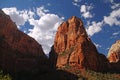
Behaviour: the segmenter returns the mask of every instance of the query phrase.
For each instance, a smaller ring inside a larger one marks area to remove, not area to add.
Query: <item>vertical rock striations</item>
[[[104,65],[101,65],[102,59],[101,59],[102,57],[105,61],[106,59],[105,64],[108,62],[106,58],[105,58],[103,54],[101,57],[99,53],[98,55],[98,52],[95,46],[92,42],[88,36],[86,32],[82,21],[78,18],[74,16],[72,18],[68,19],[68,21],[62,23],[59,27],[55,37],[54,46],[54,50],[57,55],[57,59],[56,66],[58,67],[62,67],[66,65],[67,64],[71,65],[72,66],[76,66],[76,65],[80,67],[80,68],[84,68],[93,70],[97,71],[101,70]]]

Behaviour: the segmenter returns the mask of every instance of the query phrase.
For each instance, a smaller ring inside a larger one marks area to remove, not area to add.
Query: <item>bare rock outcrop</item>
[[[108,56],[107,56],[109,60],[109,62],[111,62],[115,63],[120,61],[120,40],[119,40],[117,41],[116,42],[116,43],[112,45],[108,53]]]
[[[67,64],[68,64],[72,66],[76,66],[76,65],[80,67],[81,68],[90,69],[96,71],[103,70],[102,66],[100,63],[104,62],[103,60],[102,62],[102,57],[104,61],[105,59],[105,64],[109,62],[108,61],[103,54],[101,57],[97,50],[95,46],[90,39],[87,34],[82,21],[78,18],[74,16],[69,19],[68,20],[68,21],[62,23],[59,27],[55,37],[54,46],[54,50],[57,55],[57,58],[56,67],[63,67]]]
[[[108,53],[108,56],[107,56],[111,66],[111,71],[116,72],[120,72],[120,40],[117,40],[111,47]]]

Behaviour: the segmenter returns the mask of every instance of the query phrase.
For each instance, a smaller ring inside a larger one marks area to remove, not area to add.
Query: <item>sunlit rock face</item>
[[[62,23],[59,27],[55,37],[54,46],[54,50],[51,51],[55,51],[55,52],[57,55],[56,67],[62,67],[66,65],[67,64],[72,65],[70,66],[74,66],[76,65],[80,67],[80,68],[84,68],[93,70],[98,71],[103,69],[104,65],[101,65],[105,63],[105,64],[109,62],[108,61],[103,54],[101,57],[100,53],[99,55],[95,46],[90,39],[87,34],[82,21],[78,18],[74,16],[72,17],[67,21]],[[106,61],[102,61],[102,59],[104,60]]]
[[[109,69],[113,72],[120,72],[120,40],[117,40],[111,47],[108,53],[108,56],[107,56],[110,63],[110,68],[112,69]]]
[[[113,44],[110,49],[108,55],[109,62],[114,63],[120,62],[120,40],[117,40],[119,41],[115,41],[117,42]]]

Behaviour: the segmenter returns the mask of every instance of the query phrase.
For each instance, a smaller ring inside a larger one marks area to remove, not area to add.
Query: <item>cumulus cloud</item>
[[[87,26],[86,30],[89,36],[93,36],[96,32],[97,33],[101,31],[103,26],[107,24],[110,26],[117,25],[115,26],[120,26],[120,5],[119,7],[120,3],[115,3],[113,2],[111,7],[112,11],[110,12],[109,16],[104,16],[102,21],[97,22],[93,21],[87,21],[87,24],[88,28]],[[87,10],[85,5],[82,5],[81,8],[81,12],[85,13],[86,11],[87,13]],[[119,33],[113,33],[113,35],[117,35]]]
[[[32,11],[22,10],[20,11],[16,9],[18,8],[14,7],[10,7],[12,8],[3,8],[2,10],[8,15],[9,15],[13,22],[15,22],[19,29],[19,26],[24,25],[26,21],[30,18],[32,18],[34,14]]]
[[[85,19],[88,18],[92,18],[93,16],[90,11],[91,9],[92,11],[93,7],[92,5],[88,6],[90,5],[81,5],[80,10],[81,16],[85,18]]]
[[[78,3],[72,2],[74,6],[79,6]]]
[[[98,23],[94,22],[96,21],[88,22],[88,28],[87,26],[86,30],[89,36],[92,36],[96,33],[100,32],[102,29],[103,25],[109,24],[107,25],[111,26],[116,25],[116,26],[120,26],[120,8],[116,7],[117,8],[113,9],[109,16],[104,16],[102,21],[100,22],[96,22]],[[85,12],[87,10],[84,9],[81,11]],[[117,33],[113,33],[113,35],[119,34]]]
[[[103,22],[97,22],[97,23],[94,21],[89,25],[88,26],[86,29],[87,32],[89,36],[92,36],[96,33],[100,32],[102,30]]]
[[[34,38],[37,42],[41,44],[43,49],[46,54],[49,53],[50,50],[52,45],[53,45],[55,33],[56,33],[58,27],[61,23],[63,21],[64,17],[59,17],[58,15],[50,13],[49,10],[45,9],[44,6],[40,6],[42,7],[35,8],[34,11],[34,12],[30,10],[17,10],[17,8],[15,7],[8,8],[4,8],[2,9],[6,14],[10,16],[13,21],[14,22],[18,25],[16,26],[21,26],[25,24],[27,22],[34,27],[31,29],[29,29],[29,33],[26,33],[30,36]],[[35,16],[39,17],[37,19],[33,17]]]
[[[114,4],[110,7],[113,9],[119,8],[120,7],[120,3],[112,3]]]
[[[116,9],[111,12],[109,16],[104,16],[104,22],[109,25],[111,26],[115,25],[120,26],[120,8],[118,9]]]
[[[83,0],[73,0],[72,4],[79,7],[80,6],[79,3],[80,2]]]
[[[44,16],[46,12],[49,12],[49,10],[45,9],[44,6],[40,6],[42,7],[37,8],[37,14],[40,16]]]
[[[120,3],[114,3],[114,0],[110,0],[112,1],[112,7],[111,5],[112,12],[108,15],[110,16],[104,16],[104,22],[109,25],[111,26],[116,25],[116,26],[120,26]]]
[[[30,26],[31,25],[35,26],[32,28],[34,29],[30,29],[30,33],[28,33],[28,35],[36,39],[42,46],[42,48],[43,48],[45,53],[48,54],[50,50],[52,45],[53,45],[54,41],[54,37],[58,27],[61,23],[63,21],[63,17],[59,17],[58,15],[50,13],[49,14],[47,10],[46,12],[42,6],[42,10],[41,8],[37,8],[37,13],[40,18],[36,20],[34,19],[29,19]]]
[[[79,7],[80,9],[81,16],[86,19],[87,18],[92,18],[93,17],[93,13],[92,15],[91,11],[93,9],[93,5],[91,3],[90,5],[86,4],[80,5],[80,2],[83,0],[73,0],[72,4],[75,6]]]
[[[62,21],[62,17],[61,19],[58,15],[52,14],[46,14],[43,16],[38,20],[33,20],[35,19],[30,20],[30,24],[34,26],[34,28],[29,31],[31,32],[27,35],[29,35],[37,40],[42,46],[46,54],[47,53],[49,52],[51,47],[53,44],[55,34],[57,30],[57,28],[60,24]]]

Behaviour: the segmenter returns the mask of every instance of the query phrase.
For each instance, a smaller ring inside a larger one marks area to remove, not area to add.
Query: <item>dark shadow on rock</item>
[[[101,52],[99,55],[98,53],[98,64],[99,62],[98,71],[96,72],[100,72],[105,73],[109,71],[109,69],[110,65],[108,60],[105,55],[104,56]]]
[[[55,70],[57,71],[50,72],[44,75],[40,76],[37,77],[39,78],[35,80],[78,80],[78,77],[75,75],[66,71],[60,70]]]
[[[50,55],[50,59],[47,60],[43,58],[38,56],[38,57],[35,56],[34,58],[33,56],[27,57],[28,56],[23,57],[24,55],[18,55],[20,56],[19,57],[17,57],[11,53],[18,53],[20,52],[12,51],[11,49],[9,50],[5,51],[4,53],[3,51],[4,57],[1,56],[1,60],[0,58],[1,64],[0,62],[2,69],[3,69],[5,73],[9,73],[12,77],[12,80],[78,80],[78,77],[75,75],[69,72],[61,70],[56,70],[55,64],[56,66],[57,57],[56,53],[53,52],[55,51],[51,51]],[[8,52],[8,51],[9,51],[9,55]],[[2,49],[1,47],[0,49]],[[23,56],[21,57],[20,57],[21,56]]]
[[[120,61],[116,63],[110,63],[110,67],[111,66],[109,71],[112,73],[120,73]]]
[[[51,50],[49,54],[49,64],[52,69],[56,69],[56,65],[58,56],[54,49],[54,45],[53,47],[52,45]]]
[[[22,70],[22,72],[17,74],[18,76],[14,79],[17,80],[78,80],[78,77],[75,75],[66,71],[60,70],[54,70],[56,71],[52,71],[45,73],[41,74],[41,72],[36,74],[32,74],[28,72],[23,72]]]

